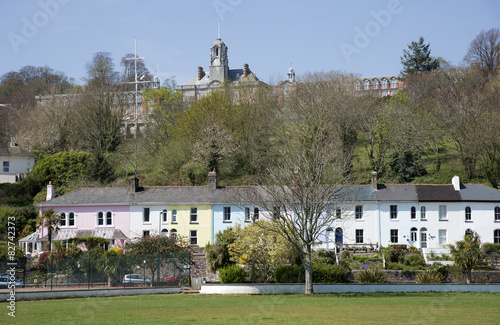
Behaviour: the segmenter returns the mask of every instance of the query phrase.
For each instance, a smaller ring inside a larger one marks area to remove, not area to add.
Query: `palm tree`
[[[54,209],[50,209],[45,211],[44,211],[41,218],[39,218],[37,225],[39,227],[45,227],[48,229],[49,251],[51,251],[52,247],[52,232],[55,231],[59,230],[59,222],[61,217]]]
[[[472,271],[475,266],[479,264],[482,258],[482,252],[480,247],[481,243],[480,239],[478,234],[474,232],[470,233],[466,233],[463,240],[458,242],[454,245],[450,245],[450,250],[455,264],[462,270],[463,270],[467,277],[467,284],[471,283],[472,279]]]

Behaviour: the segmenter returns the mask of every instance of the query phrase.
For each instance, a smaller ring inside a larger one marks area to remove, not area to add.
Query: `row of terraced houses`
[[[180,236],[187,238],[191,245],[201,247],[214,242],[215,234],[237,224],[245,226],[260,218],[268,218],[270,214],[256,206],[242,202],[236,202],[236,198],[252,187],[217,187],[217,174],[210,172],[208,186],[164,187],[140,187],[136,177],[129,188],[85,188],[55,198],[53,186],[49,184],[47,202],[39,204],[40,213],[48,209],[54,209],[61,215],[60,228],[52,238],[66,242],[72,238],[92,235],[110,239],[110,246],[124,246],[130,242],[149,235]],[[354,246],[378,247],[399,244],[417,247],[426,250],[439,250],[463,238],[464,233],[473,231],[479,234],[483,242],[500,243],[500,191],[484,185],[470,184],[461,184],[457,175],[448,185],[396,185],[378,184],[375,172],[372,176],[372,185],[347,185],[354,194],[349,203],[340,207],[332,207],[337,213],[331,225],[325,228],[315,248],[333,249],[337,247]],[[48,240],[48,229],[42,229],[19,241],[29,254],[38,254],[42,249],[42,244]]]

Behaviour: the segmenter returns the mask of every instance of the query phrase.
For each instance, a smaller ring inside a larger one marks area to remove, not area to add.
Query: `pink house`
[[[47,190],[47,200],[39,204],[40,214],[52,208],[61,215],[59,230],[52,234],[52,240],[62,241],[66,246],[69,240],[73,238],[90,236],[106,238],[110,241],[109,247],[124,247],[126,243],[130,241],[130,203],[123,202],[123,198],[127,196],[129,189],[125,188],[92,188],[84,189],[64,195],[60,197],[54,198],[54,189],[53,185],[49,184]],[[39,241],[42,243],[48,242],[48,229],[45,227],[41,227],[38,232]],[[25,243],[27,253],[37,253],[41,252],[41,245],[31,245],[31,252],[29,243]]]

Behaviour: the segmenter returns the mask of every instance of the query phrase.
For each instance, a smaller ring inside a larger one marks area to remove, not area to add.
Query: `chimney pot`
[[[244,65],[243,71],[243,75],[245,78],[248,74],[249,70],[249,66],[246,62]]]
[[[217,189],[217,175],[214,167],[213,171],[209,172],[208,175],[208,187],[211,189]]]
[[[203,76],[203,67],[199,66],[198,69],[198,78],[196,79],[201,80]]]
[[[134,177],[130,178],[130,189],[132,193],[135,193],[139,191],[139,180],[136,176],[132,176]]]
[[[372,188],[375,190],[379,189],[378,188],[378,182],[377,175],[378,175],[376,171],[373,171],[371,175]]]
[[[452,184],[455,190],[456,191],[460,191],[460,180],[459,176],[457,176],[455,175],[452,179]]]
[[[50,180],[49,183],[47,186],[47,192],[46,201],[48,201],[54,198],[54,187],[51,182]]]

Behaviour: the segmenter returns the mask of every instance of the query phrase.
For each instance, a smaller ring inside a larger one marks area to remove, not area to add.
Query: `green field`
[[[7,315],[8,310],[5,303],[0,303],[0,324],[194,324],[498,324],[500,315],[500,294],[484,293],[438,293],[394,294],[377,294],[305,295],[252,296],[236,295],[212,296],[190,295],[179,294],[102,298],[71,299],[27,302],[17,302],[15,320]]]

